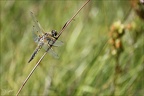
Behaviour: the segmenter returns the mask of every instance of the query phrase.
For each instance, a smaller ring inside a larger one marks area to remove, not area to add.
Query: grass
[[[30,96],[34,95],[65,96],[95,96],[99,95],[103,96],[108,95],[106,96],[116,95],[125,96],[129,95],[142,96],[144,88],[143,84],[144,62],[143,60],[144,56],[144,52],[143,48],[144,44],[143,40],[144,24],[142,19],[135,13],[133,9],[131,10],[131,6],[129,1],[122,1],[118,0],[106,1],[108,0],[96,1],[92,0],[78,15],[72,23],[68,26],[59,39],[65,43],[64,46],[58,48],[54,48],[57,53],[59,54],[60,58],[56,59],[47,54],[43,60],[40,65],[35,71],[21,92],[20,96],[28,95]],[[2,96],[10,95],[15,95],[26,77],[45,51],[41,50],[30,64],[27,63],[30,57],[36,46],[33,40],[32,35],[32,19],[30,16],[30,11],[32,11],[36,16],[41,25],[46,31],[50,31],[53,29],[59,31],[65,23],[81,6],[85,1],[57,1],[59,0],[52,1],[48,1],[44,0],[40,1],[8,1],[2,0],[4,1],[0,1],[0,8],[1,15],[0,24],[0,38],[1,42],[0,51],[0,71],[1,81],[0,92]],[[119,58],[119,64],[122,69],[122,73],[118,74],[117,84],[114,86],[115,68],[116,63],[115,58],[116,57],[111,55],[111,46],[108,42],[110,37],[109,36],[110,26],[119,19],[125,25],[131,24],[134,27],[126,30],[124,35],[121,39],[123,44],[124,50]],[[124,20],[125,16],[127,18]]]

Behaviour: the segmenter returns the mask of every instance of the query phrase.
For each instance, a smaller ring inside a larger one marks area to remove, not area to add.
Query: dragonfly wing
[[[43,48],[45,51],[50,47],[47,43],[44,43]]]
[[[38,33],[40,32],[35,28],[37,27],[33,26],[33,38],[36,43],[38,43],[39,39],[41,36],[42,35]]]
[[[59,58],[58,54],[51,48],[51,49],[47,52],[55,58]]]
[[[33,29],[34,33],[36,36],[40,36],[44,34],[45,33],[43,29],[36,18],[35,17],[33,13],[31,11],[31,16],[33,20],[34,24]]]
[[[57,46],[56,47],[64,45],[65,44],[61,41],[57,40],[56,41],[53,45],[53,46]]]
[[[59,58],[58,54],[51,48],[48,52],[49,54],[55,58]],[[50,46],[49,45],[45,43],[43,46],[43,49],[46,51]]]
[[[35,27],[37,28],[40,33],[41,31],[41,35],[43,33],[44,34],[45,33],[43,29],[38,21],[35,17],[33,13],[31,11],[31,15],[34,22]]]
[[[64,43],[62,41],[56,40],[54,44],[52,43],[54,42],[54,38],[52,37],[47,37],[46,39],[46,43],[50,45],[52,45],[53,44],[53,46],[58,47],[63,45]]]

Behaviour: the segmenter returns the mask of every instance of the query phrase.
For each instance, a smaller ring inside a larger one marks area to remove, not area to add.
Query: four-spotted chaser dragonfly
[[[63,42],[58,40],[56,40],[55,44],[54,41],[56,39],[57,33],[55,30],[53,30],[50,32],[45,32],[37,20],[32,12],[31,11],[31,15],[34,23],[33,29],[33,33],[34,41],[38,44],[31,57],[29,61],[28,62],[28,63],[32,61],[35,56],[42,47],[46,50],[50,47],[50,45],[56,46],[56,47],[64,45],[63,44]],[[50,48],[50,50],[48,52],[49,54],[56,58],[58,58],[57,52],[56,54],[52,48]]]

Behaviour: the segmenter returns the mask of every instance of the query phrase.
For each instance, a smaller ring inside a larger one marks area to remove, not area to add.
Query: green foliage
[[[144,49],[144,42],[143,38],[144,32],[144,21],[135,14],[134,10],[130,10],[131,6],[129,1],[119,0],[108,0],[96,1],[92,0],[89,4],[85,6],[63,33],[59,39],[65,43],[64,46],[58,48],[54,48],[57,53],[59,54],[60,58],[56,59],[47,54],[41,63],[30,78],[24,87],[19,96],[26,95],[33,95],[41,96],[39,95],[60,96],[106,96],[104,95],[126,96],[133,95],[138,96],[142,96],[144,93],[144,80],[143,76],[144,70]],[[1,95],[15,95],[29,73],[40,58],[44,52],[44,50],[41,50],[30,64],[27,63],[32,53],[36,47],[32,37],[32,19],[30,15],[30,11],[32,11],[46,32],[54,29],[59,32],[66,21],[70,19],[75,12],[84,4],[84,1],[69,0],[65,1],[56,0],[52,1],[42,0],[39,1],[35,0],[30,1],[26,0],[10,0],[4,0],[0,2],[0,60],[0,72],[1,80],[0,91]],[[134,26],[132,30],[126,30],[126,31],[122,39],[124,50],[119,58],[119,63],[122,70],[117,79],[117,85],[114,84],[115,72],[115,57],[110,54],[110,46],[108,42],[109,38],[109,30],[111,25],[118,20],[125,24],[133,24]]]

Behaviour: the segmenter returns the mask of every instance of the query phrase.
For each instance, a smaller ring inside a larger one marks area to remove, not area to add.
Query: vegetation
[[[28,81],[21,92],[19,96],[33,96],[35,95],[40,96],[44,95],[55,96],[142,96],[144,93],[144,48],[144,41],[143,37],[144,33],[144,20],[141,14],[144,14],[140,10],[144,10],[144,6],[136,1],[120,0],[102,0],[94,1],[96,0],[91,0],[91,2],[87,5],[85,7],[65,30],[59,39],[64,42],[64,46],[60,47],[54,47],[54,49],[59,55],[59,59],[52,58],[48,53]],[[1,79],[0,92],[2,96],[10,96],[15,95],[29,73],[43,54],[45,50],[41,50],[36,56],[33,61],[29,65],[28,61],[30,57],[37,45],[34,42],[32,35],[32,29],[33,23],[32,19],[30,15],[30,11],[33,12],[43,28],[47,31],[50,31],[54,29],[59,32],[67,20],[69,20],[72,16],[84,3],[84,1],[70,0],[65,1],[56,0],[52,1],[42,0],[39,1],[35,0],[30,1],[26,0],[19,0],[21,1],[13,0],[1,0],[0,3],[0,62],[0,75]]]

